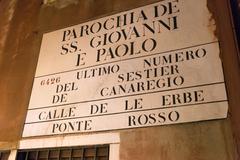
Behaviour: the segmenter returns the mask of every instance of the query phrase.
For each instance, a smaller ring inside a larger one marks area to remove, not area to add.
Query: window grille
[[[58,148],[39,149],[33,150],[19,150],[17,155],[17,159],[15,160],[109,160],[109,145],[102,145],[98,146],[94,146],[78,147]]]
[[[10,152],[11,151],[0,151],[0,160],[8,160],[8,159]]]

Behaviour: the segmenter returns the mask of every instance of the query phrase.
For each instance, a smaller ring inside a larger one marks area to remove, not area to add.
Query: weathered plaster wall
[[[1,95],[0,100],[0,149],[6,149],[17,148],[21,135],[31,90],[34,74],[36,67],[41,41],[42,33],[55,30],[97,18],[158,1],[158,0],[75,0],[20,0],[16,1],[0,0],[0,35],[0,71],[1,75],[0,84]],[[230,119],[194,123],[137,129],[124,130],[120,131],[121,138],[120,149],[120,160],[161,160],[223,160],[232,160],[237,158],[234,145],[231,128]],[[214,11],[215,18],[219,11]],[[213,7],[214,1],[209,1],[209,2]],[[219,31],[215,34],[224,34]],[[233,102],[232,105],[237,105]],[[212,7],[211,10],[216,9]]]
[[[129,131],[122,133],[121,139],[122,141],[122,145],[120,153],[123,160],[127,159],[156,160],[156,159],[173,160],[233,160],[232,149],[231,132],[229,131],[228,122],[223,120],[224,121],[214,121],[195,123],[180,125],[166,126],[162,127],[154,128],[141,129],[137,131]]]
[[[1,11],[1,22],[4,23],[0,25],[1,29],[1,35],[0,58],[1,58],[0,65],[0,70],[1,76],[0,83],[1,97],[0,104],[1,108],[0,117],[0,126],[1,130],[0,135],[0,140],[5,147],[8,144],[3,142],[11,142],[10,147],[16,146],[17,142],[21,136],[21,132],[25,118],[26,110],[31,89],[32,80],[37,60],[37,49],[33,50],[38,46],[33,44],[37,40],[34,26],[37,24],[37,20],[39,9],[41,5],[40,1],[33,1],[23,0],[20,4],[18,0],[13,6],[14,1],[0,1]]]
[[[13,0],[9,1],[4,1],[0,2],[1,3],[0,8],[1,13],[0,15],[1,19],[0,24],[0,36],[1,34],[0,41],[0,55],[2,55],[3,49],[8,33],[10,27],[11,21],[13,17],[14,12],[16,4],[16,0]],[[2,59],[1,57],[0,60]]]
[[[10,1],[0,1],[0,12],[1,10],[0,19],[1,19],[0,24],[0,58],[0,64],[2,64],[3,56],[4,53],[3,52],[4,48],[3,50],[6,41],[9,30],[15,7],[16,1],[14,0]],[[0,145],[3,146],[8,146],[15,145],[14,141],[13,144],[10,141],[9,143],[6,139],[6,142],[0,142]],[[6,119],[4,115],[5,114],[1,114],[0,119],[1,122],[0,123]],[[1,123],[1,130],[4,127]],[[3,108],[1,107],[1,110],[5,109]],[[2,141],[4,141],[3,139]],[[0,81],[1,82],[1,79]],[[0,83],[1,84],[3,83]]]

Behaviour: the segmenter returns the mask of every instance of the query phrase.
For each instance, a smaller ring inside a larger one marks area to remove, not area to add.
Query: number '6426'
[[[40,84],[42,86],[46,85],[50,85],[58,83],[61,81],[60,77],[51,77],[53,78],[48,78],[41,81]]]

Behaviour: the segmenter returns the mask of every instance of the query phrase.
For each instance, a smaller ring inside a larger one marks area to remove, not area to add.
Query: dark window
[[[17,154],[17,160],[109,160],[109,145],[101,145],[97,146],[78,147],[58,148],[38,149],[34,150],[19,150]]]
[[[239,47],[240,49],[240,0],[230,0],[232,11],[233,17],[235,28],[237,38]]]
[[[0,160],[8,160],[8,159],[10,152],[11,151],[0,151]]]

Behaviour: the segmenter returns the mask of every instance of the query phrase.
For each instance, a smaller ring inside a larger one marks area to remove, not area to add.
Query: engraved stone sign
[[[166,0],[160,2],[123,12],[52,32],[43,35],[40,53],[23,133],[24,137],[72,133],[104,131],[122,129],[163,125],[208,120],[226,118],[228,106],[221,61],[219,57],[219,49],[218,40],[214,33],[216,26],[207,7],[207,0],[196,1],[188,0]]]

